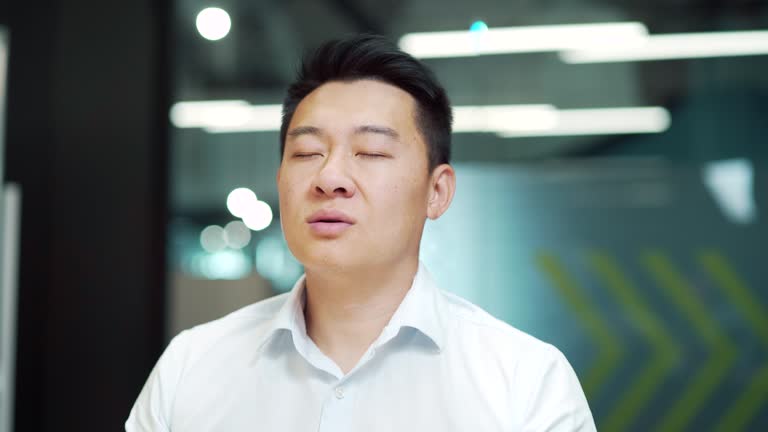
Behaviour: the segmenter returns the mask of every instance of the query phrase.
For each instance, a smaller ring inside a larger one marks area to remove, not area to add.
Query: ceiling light
[[[196,26],[198,31],[205,39],[213,41],[219,40],[225,37],[229,32],[231,28],[231,20],[229,15],[224,9],[211,7],[204,9],[197,15],[196,22]]]
[[[768,31],[743,31],[735,32],[686,33],[650,35],[644,43],[627,46],[596,46],[586,49],[566,50],[560,54],[562,60],[568,63],[587,63],[610,62],[641,61],[675,59],[759,55],[768,54]]]
[[[453,132],[496,132],[500,130],[513,131],[532,131],[552,128],[556,119],[557,109],[551,105],[542,104],[540,105],[499,105],[477,106],[458,106],[453,108],[454,119]]]
[[[670,116],[668,111],[661,107],[626,107],[623,108],[569,109],[557,110],[555,120],[551,127],[534,131],[516,130],[502,130],[496,133],[503,137],[558,136],[621,134],[646,133],[658,133],[667,130],[670,124]]]
[[[211,101],[191,101],[179,102],[173,105],[170,111],[170,120],[175,127],[184,128],[201,128],[211,132],[271,131],[279,130],[282,112],[282,106],[277,104],[273,105],[251,105],[245,100],[213,100]]]
[[[276,105],[252,105],[248,107],[248,112],[243,121],[239,122],[229,121],[231,122],[221,122],[217,123],[211,122],[202,127],[208,132],[215,133],[250,132],[257,131],[276,131],[280,130],[282,115],[282,105],[274,104]]]
[[[404,35],[399,41],[400,48],[418,58],[459,57],[481,55],[555,51],[592,48],[605,46],[624,47],[642,43],[648,33],[647,28],[640,22],[622,22],[618,23],[575,24],[517,27],[496,27],[481,31],[451,31],[412,33]]]
[[[665,131],[670,125],[669,113],[662,107],[599,108],[558,110],[555,106],[546,104],[455,106],[453,110],[454,118],[453,133],[496,133],[505,137],[522,136],[581,135],[627,133],[648,133]],[[197,127],[212,133],[278,131],[280,127],[281,105],[249,105],[246,101],[230,101],[212,101],[180,102],[174,105],[171,111],[171,121],[178,127]]]

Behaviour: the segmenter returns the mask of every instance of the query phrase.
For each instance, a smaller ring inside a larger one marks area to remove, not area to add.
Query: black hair
[[[283,105],[280,135],[280,155],[283,156],[287,130],[293,115],[300,102],[314,90],[326,83],[335,81],[348,82],[367,79],[379,81],[395,86],[409,93],[416,101],[416,124],[427,146],[428,167],[430,172],[438,165],[450,162],[452,114],[450,104],[445,91],[432,72],[426,65],[399,49],[396,45],[385,38],[377,35],[363,34],[325,42],[317,49],[305,55],[295,81],[289,86]]]

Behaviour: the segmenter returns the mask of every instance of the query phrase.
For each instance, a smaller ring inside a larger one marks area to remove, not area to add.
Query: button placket
[[[350,412],[350,396],[351,396],[349,384],[344,380],[338,380],[332,386],[328,387],[329,394],[323,404],[318,432],[329,432],[352,431],[349,427],[351,425]]]

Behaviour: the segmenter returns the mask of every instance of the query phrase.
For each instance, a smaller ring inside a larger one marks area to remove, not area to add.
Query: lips
[[[320,210],[312,214],[307,220],[308,223],[345,223],[350,225],[355,223],[354,219],[349,216],[345,213],[341,211],[333,209],[327,209],[325,210]]]
[[[315,234],[322,237],[335,237],[339,235],[356,223],[355,219],[341,211],[333,209],[320,210],[312,214],[307,220],[311,230]]]

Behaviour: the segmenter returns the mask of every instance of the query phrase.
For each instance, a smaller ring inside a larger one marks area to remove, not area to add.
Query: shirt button
[[[336,387],[335,391],[335,395],[337,399],[343,399],[344,397],[344,391],[342,387]]]

